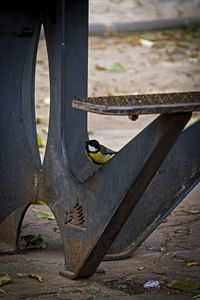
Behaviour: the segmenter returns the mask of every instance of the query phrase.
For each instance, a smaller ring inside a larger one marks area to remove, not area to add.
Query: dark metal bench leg
[[[50,128],[42,178],[43,197],[54,212],[60,229],[63,241],[66,268],[67,272],[60,272],[65,276],[72,278],[86,277],[92,275],[105,255],[117,235],[154,175],[178,137],[191,115],[190,113],[170,115],[162,115],[150,125],[136,138],[127,145],[107,164],[83,183],[83,178],[88,176],[89,167],[85,168],[89,162],[85,160],[84,141],[80,142],[80,154],[84,158],[81,166],[84,170],[83,177],[79,178],[78,166],[74,167],[75,159],[73,149],[68,150],[73,136],[65,128],[70,129],[67,125],[70,119],[71,126],[77,128],[74,132],[75,136],[81,133],[85,134],[85,122],[81,115],[76,125],[70,118],[71,109],[66,110],[67,102],[71,100],[64,92],[62,99],[62,87],[58,87],[57,93],[52,89],[51,94],[51,109]],[[59,57],[59,51],[53,50],[53,44],[62,45],[62,43],[51,43],[52,35],[56,38],[57,34],[52,34],[53,24],[46,24],[46,32],[50,64],[50,75],[57,83],[57,76],[61,76],[56,70],[53,53]],[[68,136],[68,143],[64,143],[64,136]],[[63,62],[60,57],[58,64]],[[68,58],[66,49],[66,60]]]
[[[108,250],[119,231],[162,162],[183,128],[191,114],[162,115],[148,127],[135,139],[118,153],[111,161],[93,175],[96,169],[94,165],[90,164],[85,155],[85,141],[87,137],[87,114],[72,109],[71,104],[73,97],[85,97],[87,93],[87,50],[88,22],[87,17],[88,5],[87,1],[65,1],[61,0],[55,2],[54,6],[50,6],[44,25],[50,68],[51,104],[49,133],[42,174],[42,180],[41,187],[43,198],[53,211],[60,229],[63,241],[66,270],[63,275],[72,278],[86,277],[92,275]],[[79,16],[76,8],[78,3],[81,7]]]
[[[1,236],[0,245],[0,251],[2,254],[9,253],[14,253],[19,251],[19,242],[21,225],[23,220],[24,215],[28,207],[29,206],[21,206],[13,211],[8,217],[4,219],[4,220],[0,225],[0,238]]]
[[[101,171],[96,173],[94,177],[85,182],[80,188],[74,207],[79,206],[85,214],[85,231],[83,232],[72,227],[69,219],[68,230],[65,245],[66,268],[71,272],[61,273],[67,276],[74,278],[86,277],[91,275],[96,269],[98,265],[110,247],[112,243],[130,214],[140,199],[146,188],[177,138],[191,115],[191,114],[162,115],[150,125],[139,135],[121,150]],[[77,254],[77,245],[79,250]]]
[[[186,196],[195,186],[200,180],[200,150],[199,146],[200,126],[200,120],[194,124],[185,129],[173,147],[154,177],[141,198],[138,204],[124,225],[121,230],[105,258],[108,260],[112,260],[125,258],[131,255],[151,233]]]
[[[14,242],[8,245],[8,251],[15,248],[16,236],[21,215],[26,206],[37,198],[38,182],[40,167],[40,159],[37,142],[34,112],[34,85],[35,61],[40,29],[40,21],[37,12],[37,8],[34,1],[27,1],[26,5],[24,1],[8,1],[0,1],[0,18],[1,22],[0,45],[1,56],[0,57],[0,93],[1,97],[0,122],[0,135],[1,139],[0,152],[0,202],[1,206],[0,215],[0,233],[3,250],[6,251],[6,242],[3,238],[5,235],[5,224],[10,224],[7,228],[7,232],[6,239],[10,238]],[[9,218],[2,222],[7,217]]]
[[[51,102],[49,131],[43,171],[48,178],[48,168],[52,165],[56,163],[53,158],[54,155],[58,155],[61,164],[61,168],[70,172],[72,179],[79,181],[84,181],[87,177],[91,175],[96,168],[88,163],[85,153],[85,142],[88,138],[87,129],[87,113],[80,112],[72,108],[72,100],[74,97],[87,96],[88,49],[88,0],[72,1],[59,0],[52,3],[47,9],[46,18],[44,24],[44,28],[47,45],[50,73],[50,94]],[[62,187],[62,178],[60,184]]]

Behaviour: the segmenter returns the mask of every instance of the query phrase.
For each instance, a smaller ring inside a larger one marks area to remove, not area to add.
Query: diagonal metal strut
[[[77,265],[74,264],[74,255],[73,258],[73,264],[70,260],[70,256],[73,252],[73,243],[70,245],[70,236],[66,251],[66,266],[69,271],[60,273],[66,277],[75,278],[88,277],[95,271],[128,217],[136,205],[152,178],[174,144],[191,115],[191,113],[181,113],[179,114],[164,114],[159,117],[142,132],[139,136],[134,139],[127,145],[101,170],[95,174],[93,178],[88,180],[90,187],[99,185],[92,196],[93,200],[92,206],[97,209],[97,203],[100,203],[106,216],[105,208],[103,204],[102,197],[108,200],[112,198],[113,210],[104,222],[102,226],[99,221],[97,232],[95,230],[90,234],[89,241],[90,247],[85,244],[86,236],[84,238],[83,256],[79,252],[77,259]],[[110,179],[117,169],[121,169],[117,174],[119,184],[122,177],[126,176],[123,171],[129,168],[135,168],[136,165],[131,165],[131,158],[140,154],[136,151],[134,154],[135,146],[137,149],[137,141],[143,147],[147,146],[148,140],[147,136],[150,132],[149,138],[152,138],[151,147],[141,158],[137,157],[140,161],[134,176],[129,178],[124,186],[118,187]],[[91,190],[87,192],[87,180],[82,186],[79,197],[84,194],[84,199],[82,199],[82,203],[87,199],[91,198]],[[93,217],[93,222],[98,221],[98,214],[102,213],[98,209]],[[126,152],[126,159],[125,166],[122,165]],[[73,234],[73,241],[76,237],[76,234]],[[105,180],[109,181],[106,186]],[[115,189],[115,193],[113,196],[113,189]],[[147,143],[144,141],[147,137]],[[88,209],[88,215],[91,213]]]

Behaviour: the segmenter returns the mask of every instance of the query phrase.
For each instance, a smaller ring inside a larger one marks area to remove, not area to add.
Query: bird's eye
[[[96,140],[91,140],[90,142],[90,146],[91,145],[97,149],[99,148],[99,142]]]

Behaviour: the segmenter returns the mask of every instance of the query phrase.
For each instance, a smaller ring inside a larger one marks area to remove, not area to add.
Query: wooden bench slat
[[[119,96],[99,97],[77,98],[72,101],[72,106],[77,109],[96,113],[100,114],[115,115],[133,115],[146,114],[169,113],[183,112],[196,111],[200,111],[200,92],[182,92],[178,93],[169,93],[151,94],[131,95]]]

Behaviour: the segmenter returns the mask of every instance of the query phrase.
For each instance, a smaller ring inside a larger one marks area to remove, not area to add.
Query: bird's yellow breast
[[[108,154],[105,155],[99,152],[95,153],[90,152],[89,154],[86,152],[88,158],[91,162],[95,162],[99,164],[103,164],[107,162],[111,157],[111,156],[112,155]]]

